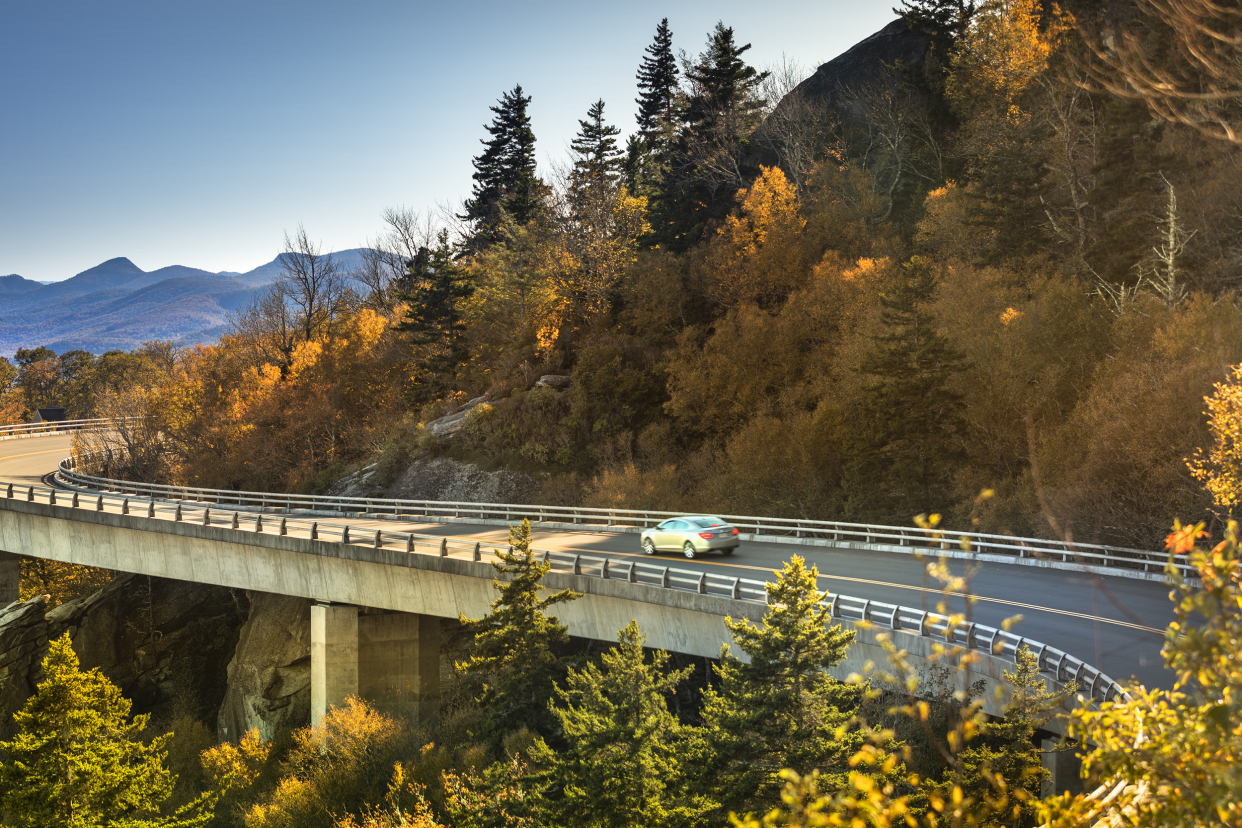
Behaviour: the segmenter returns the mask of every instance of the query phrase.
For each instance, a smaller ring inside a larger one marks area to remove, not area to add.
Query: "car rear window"
[[[690,521],[697,527],[702,528],[706,528],[723,525],[723,522],[717,519],[707,518],[701,518]]]

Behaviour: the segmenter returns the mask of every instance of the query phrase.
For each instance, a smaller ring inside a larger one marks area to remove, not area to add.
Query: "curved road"
[[[987,562],[977,564],[969,588],[975,599],[971,619],[994,627],[1017,614],[1023,617],[1012,631],[1065,650],[1119,680],[1134,677],[1148,686],[1170,688],[1173,678],[1160,657],[1164,629],[1173,618],[1168,585],[1125,578]],[[819,568],[821,589],[911,607],[933,609],[942,600],[938,583],[926,576],[924,564],[911,555],[746,541],[732,557],[688,560],[676,555],[659,556],[670,565],[689,570],[706,570],[759,579],[767,577],[793,554],[800,554]],[[0,440],[0,481],[34,485],[44,484],[44,479],[70,451],[71,435]],[[538,548],[583,552],[618,559],[642,558],[636,534],[535,528]],[[471,539],[496,546],[508,542],[505,528],[459,523],[446,524],[406,521],[352,519],[335,521],[365,527]],[[955,574],[965,573],[966,562],[954,560],[949,563]],[[951,610],[963,610],[964,597],[953,598]]]

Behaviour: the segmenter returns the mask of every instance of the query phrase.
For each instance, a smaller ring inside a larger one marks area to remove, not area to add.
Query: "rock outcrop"
[[[42,598],[12,604],[0,613],[0,736],[12,735],[12,714],[24,704],[42,679],[41,661],[46,654],[48,641],[69,632],[84,669],[97,667],[133,701],[133,713],[171,714],[175,708],[208,723],[214,720],[226,693],[226,667],[234,653],[240,631],[250,613],[249,598],[237,590],[152,577],[123,574],[91,596],[48,610]]]
[[[848,118],[850,114],[841,105],[844,94],[870,83],[882,74],[885,65],[892,65],[899,62],[909,66],[921,66],[927,51],[927,38],[911,31],[905,20],[900,18],[858,43],[842,54],[820,66],[812,76],[797,86],[789,95],[819,102],[838,111],[841,116]]]
[[[374,467],[369,467],[339,481],[328,489],[327,495],[343,497],[378,497],[423,500],[486,503],[529,503],[539,485],[533,477],[523,472],[503,469],[489,472],[481,470],[478,466],[443,457],[413,462],[393,484],[385,488],[374,485]]]
[[[426,423],[424,428],[427,433],[438,439],[444,440],[460,432],[464,425],[466,417],[470,411],[477,406],[488,401],[488,396],[484,395],[468,401],[459,409],[449,414]]]
[[[241,629],[235,653],[227,668],[227,687],[217,720],[217,736],[222,741],[236,741],[252,728],[257,728],[264,739],[270,739],[283,729],[291,729],[308,724],[310,716],[310,603],[308,599],[262,593],[249,593],[250,616]]]

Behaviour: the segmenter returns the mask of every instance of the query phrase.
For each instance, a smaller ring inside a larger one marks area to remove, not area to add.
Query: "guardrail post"
[[[871,600],[867,598],[864,602],[861,614],[861,620],[865,621],[869,621],[869,615]]]
[[[54,489],[49,492],[49,505],[56,506],[56,494]]]
[[[415,540],[413,534],[408,534],[406,542],[406,553],[413,553],[415,548]]]
[[[839,606],[839,601],[840,595],[834,594],[831,599],[829,609],[830,617],[840,617]]]
[[[231,528],[235,530],[239,529],[239,517],[237,512],[233,512],[230,524]]]
[[[440,543],[439,552],[439,556],[443,558],[448,556],[447,543],[447,538],[442,538]]]
[[[740,599],[741,595],[741,590],[740,586],[741,580],[740,578],[734,578],[731,590],[731,598],[735,599]]]
[[[340,543],[345,544],[349,544],[349,529],[348,525],[343,527],[342,532]]]
[[[900,630],[900,619],[899,621],[900,606],[895,606],[890,621],[890,628],[895,631]]]
[[[29,487],[27,499],[28,501],[33,502],[34,500],[34,486]]]
[[[474,546],[473,555],[473,561],[477,562],[481,562],[481,544],[477,541]]]
[[[376,530],[374,540],[374,548],[378,549],[382,548],[382,538],[380,530]],[[283,526],[283,519],[282,524]]]
[[[80,508],[79,493],[75,490],[72,497],[71,504],[72,508]]]
[[[572,571],[574,575],[581,575],[581,558],[580,554],[575,554]]]
[[[664,567],[662,574],[661,585],[664,588],[670,588],[671,581],[668,567]]]
[[[182,513],[181,504],[177,503],[174,517],[174,521],[178,521],[178,522],[182,520]]]
[[[968,650],[973,648],[973,638],[976,624],[971,622],[967,625],[965,646]]]
[[[257,533],[263,533],[263,518],[262,514],[257,514],[255,522],[255,527],[254,531]]]
[[[609,559],[605,558],[602,565],[601,577],[606,580],[609,578]]]
[[[204,509],[202,524],[205,525],[210,525],[210,511],[209,507]]]
[[[706,594],[706,574],[705,572],[701,574],[698,585],[698,590],[699,594]]]
[[[155,503],[153,499],[148,502],[147,518],[155,518]]]
[[[129,498],[124,498],[122,505],[122,515],[129,515]]]
[[[921,614],[919,621],[919,636],[927,636],[927,630],[926,625],[928,614],[925,610]]]
[[[14,495],[14,487],[12,483],[8,483],[6,497],[9,499],[13,499]]]
[[[317,522],[312,522],[310,537],[311,540],[318,540],[318,533]]]
[[[282,517],[279,529],[279,533],[282,537],[288,534],[287,529],[287,518]]]
[[[989,643],[989,650],[992,654],[996,654],[995,646],[996,644],[996,640],[1000,633],[1000,629],[994,629],[991,639]]]

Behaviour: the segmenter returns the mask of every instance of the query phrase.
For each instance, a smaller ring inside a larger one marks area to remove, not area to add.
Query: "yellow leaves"
[[[1073,26],[1073,18],[1053,3],[1046,20],[1041,21],[1041,0],[986,0],[980,6],[967,34],[962,40],[951,60],[953,71],[945,86],[951,102],[960,110],[968,112],[994,101],[998,103],[1007,121],[1016,124],[1026,118],[1019,105],[1020,96],[1036,78],[1045,71],[1062,38]]]
[[[1216,443],[1205,456],[1202,448],[1197,449],[1193,459],[1187,459],[1187,464],[1193,476],[1204,484],[1217,506],[1229,509],[1242,502],[1242,365],[1234,366],[1230,381],[1214,384],[1215,394],[1204,399],[1208,407],[1209,428]]]
[[[1000,321],[1005,327],[1009,327],[1010,325],[1023,317],[1025,313],[1012,307],[1008,307],[1000,316]]]
[[[717,233],[727,239],[736,256],[740,258],[753,255],[767,240],[770,233],[775,230],[802,229],[806,222],[799,216],[796,190],[778,167],[761,167],[761,173],[750,189],[741,189],[737,195],[740,205],[740,214],[731,215]]]

